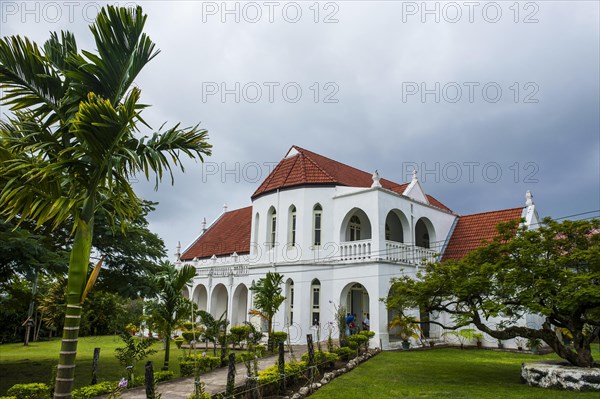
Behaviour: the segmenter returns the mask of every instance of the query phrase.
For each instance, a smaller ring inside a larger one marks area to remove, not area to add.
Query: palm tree
[[[163,270],[154,277],[154,283],[158,290],[158,300],[150,301],[146,304],[146,310],[150,318],[150,325],[160,333],[166,341],[163,370],[168,370],[169,363],[171,334],[173,330],[190,316],[193,305],[191,301],[183,297],[181,293],[184,288],[190,284],[196,274],[196,269],[189,265],[185,265],[178,271],[173,265],[168,262],[162,262],[161,267]]]
[[[129,179],[142,172],[148,180],[150,173],[156,174],[156,187],[166,172],[172,176],[172,165],[182,168],[180,155],[201,159],[210,153],[206,129],[174,127],[156,132],[149,138],[138,135],[140,124],[149,128],[140,113],[148,106],[139,103],[141,91],[131,85],[144,66],[159,53],[154,44],[143,31],[146,17],[140,9],[107,7],[102,9],[90,28],[96,43],[97,53],[78,51],[74,36],[70,32],[53,33],[42,47],[26,38],[16,36],[0,38],[0,88],[5,91],[0,103],[9,106],[13,114],[8,121],[0,122],[0,210],[8,219],[33,220],[39,226],[47,223],[55,228],[68,220],[72,221],[74,235],[67,277],[67,304],[54,398],[70,397],[73,381],[84,289],[88,273],[95,213],[100,210],[123,221],[133,220],[141,209],[141,202],[134,192]]]
[[[225,317],[226,317],[226,312],[223,312],[221,316],[218,319],[212,316],[209,312],[202,310],[201,309],[198,313],[201,322],[205,328],[204,335],[206,339],[206,346],[210,340],[213,344],[213,352],[216,357],[216,349],[217,343],[219,339],[220,334],[225,334],[227,328],[228,322]]]
[[[275,272],[268,272],[265,277],[260,279],[250,288],[254,293],[254,303],[255,309],[250,310],[250,314],[257,315],[267,320],[268,324],[268,331],[269,341],[271,341],[272,329],[272,321],[274,316],[283,302],[285,301],[286,297],[281,295],[282,289],[283,275]]]

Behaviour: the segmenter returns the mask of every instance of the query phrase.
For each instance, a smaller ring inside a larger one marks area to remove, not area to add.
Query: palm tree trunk
[[[168,371],[169,367],[170,347],[170,342],[171,330],[166,331],[165,344],[165,349],[164,364],[162,370],[164,371]]]
[[[86,283],[93,233],[93,199],[89,199],[84,206],[81,216],[77,222],[75,236],[71,253],[68,272],[67,303],[60,354],[54,393],[54,399],[70,398],[74,379],[74,372],[80,323],[82,310],[81,297]]]

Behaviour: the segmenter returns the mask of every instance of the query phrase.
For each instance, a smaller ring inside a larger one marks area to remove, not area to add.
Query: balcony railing
[[[367,260],[371,259],[371,239],[367,240],[361,240],[357,241],[345,242],[340,243],[340,260],[345,261],[354,261]]]
[[[425,262],[434,262],[437,258],[438,254],[434,250],[398,242],[390,241],[386,241],[386,260],[411,264],[421,264]]]
[[[215,277],[238,276],[243,276],[248,275],[248,265],[233,265],[231,266],[223,266],[201,267],[197,267],[197,276],[203,277],[207,277],[211,276]]]

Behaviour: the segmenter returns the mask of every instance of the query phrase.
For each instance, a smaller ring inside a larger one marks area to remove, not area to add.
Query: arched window
[[[320,246],[322,241],[322,208],[320,204],[316,204],[313,209],[313,246]]]
[[[311,319],[312,325],[319,325],[320,321],[320,291],[321,285],[319,279],[314,279],[311,284]]]
[[[355,216],[352,216],[349,222],[349,241],[357,241],[361,239],[361,222],[358,216],[354,215]]]
[[[271,207],[268,214],[268,230],[267,228],[268,233],[267,240],[269,248],[273,248],[276,244],[277,230],[277,216],[275,208]]]
[[[296,245],[296,208],[293,204],[290,208],[288,218],[288,245],[292,247]]]
[[[415,225],[415,233],[416,245],[423,248],[430,248],[430,240],[429,231],[426,225],[420,218]]]
[[[294,284],[293,280],[289,279],[287,285],[286,295],[287,301],[287,311],[288,313],[287,322],[290,327],[293,323],[294,307]]]
[[[260,217],[258,211],[255,216],[254,225],[254,234],[253,238],[254,242],[251,244],[256,245],[259,241],[259,231]]]

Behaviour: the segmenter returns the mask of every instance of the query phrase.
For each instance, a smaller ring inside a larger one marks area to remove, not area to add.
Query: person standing
[[[368,312],[363,320],[362,325],[364,330],[369,331],[370,331],[370,316]]]

